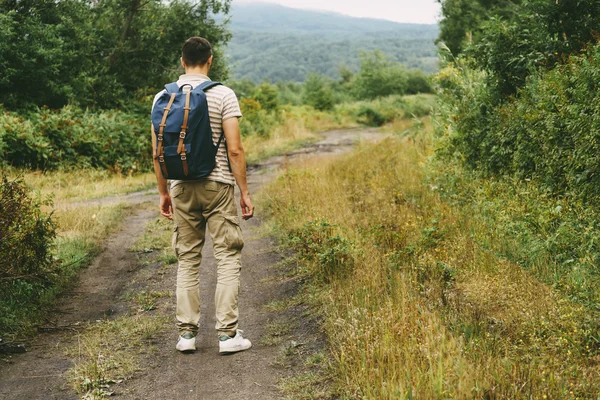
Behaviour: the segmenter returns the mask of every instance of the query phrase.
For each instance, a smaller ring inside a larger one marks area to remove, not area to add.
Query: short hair
[[[187,67],[201,66],[205,65],[212,54],[212,47],[209,41],[201,37],[191,37],[184,42],[182,48],[182,57],[185,64]]]

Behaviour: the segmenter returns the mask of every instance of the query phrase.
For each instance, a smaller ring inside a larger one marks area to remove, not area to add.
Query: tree
[[[360,99],[368,99],[395,94],[401,95],[406,93],[408,80],[406,70],[402,64],[392,61],[390,58],[379,51],[375,51],[370,53],[364,52],[360,53],[360,70],[356,75],[353,87],[353,91],[355,96]]]
[[[477,41],[482,28],[482,24],[493,16],[505,19],[509,19],[516,15],[516,8],[522,0],[437,0],[441,5],[442,14],[444,18],[440,21],[440,33],[438,41],[446,44],[453,54],[457,55],[462,52],[469,41]]]
[[[230,0],[175,0],[168,2],[157,0],[104,0],[100,2],[89,0],[0,0],[0,103],[10,109],[24,108],[29,105],[45,105],[56,109],[71,101],[86,106],[113,108],[124,105],[140,91],[155,90],[174,78],[183,41],[193,35],[206,37],[213,44],[215,57],[211,74],[214,79],[223,80],[228,74],[222,48],[230,38],[224,22],[217,22],[213,15],[229,13]]]
[[[334,99],[332,91],[323,77],[314,73],[310,73],[303,86],[303,97],[304,103],[312,106],[316,109],[321,111],[333,109],[334,103]]]

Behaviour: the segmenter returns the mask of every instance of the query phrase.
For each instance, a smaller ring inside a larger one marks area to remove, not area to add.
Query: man
[[[195,181],[172,181],[169,190],[161,172],[158,160],[153,161],[160,197],[160,210],[162,215],[175,221],[176,225],[173,240],[173,248],[178,258],[177,287],[177,322],[180,337],[175,349],[183,352],[196,350],[195,343],[200,315],[199,270],[206,226],[213,240],[213,248],[217,266],[217,284],[215,296],[216,316],[216,326],[221,353],[233,353],[251,348],[251,342],[242,336],[242,331],[238,329],[238,295],[240,283],[241,255],[243,244],[237,209],[234,200],[234,183],[238,184],[241,194],[242,219],[247,220],[253,217],[254,209],[247,186],[245,156],[241,141],[238,119],[242,116],[236,96],[230,88],[220,85],[207,90],[206,94],[214,145],[218,143],[219,136],[224,132],[225,140],[218,149],[215,168],[208,177]],[[177,84],[185,91],[209,80],[208,75],[213,60],[211,46],[205,38],[193,37],[183,43],[181,62],[186,74],[180,76]],[[156,140],[153,127],[152,140],[156,150]],[[155,103],[162,93],[155,97]]]

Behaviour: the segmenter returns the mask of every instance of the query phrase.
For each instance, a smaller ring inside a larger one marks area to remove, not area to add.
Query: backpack
[[[205,91],[222,84],[218,82],[206,81],[194,88],[190,84],[185,84],[180,87],[175,83],[167,84],[163,93],[157,100],[152,110],[152,122],[157,143],[155,155],[159,162],[161,173],[165,179],[186,180],[195,180],[208,176],[215,167],[217,151],[224,137],[224,132],[220,137],[216,146],[213,143],[208,107]],[[190,91],[184,93],[183,88],[190,85]]]

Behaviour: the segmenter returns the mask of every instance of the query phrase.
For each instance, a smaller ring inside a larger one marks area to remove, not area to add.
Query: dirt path
[[[276,387],[277,380],[288,373],[278,360],[282,348],[262,344],[268,335],[267,328],[274,318],[273,314],[265,311],[264,305],[273,300],[286,298],[295,292],[295,283],[282,279],[270,279],[276,273],[274,268],[286,255],[278,253],[274,239],[260,235],[261,221],[260,216],[243,225],[246,244],[243,255],[242,283],[240,297],[240,326],[254,343],[253,350],[225,357],[219,356],[217,339],[214,330],[214,307],[213,296],[216,279],[215,264],[210,240],[206,243],[201,271],[201,293],[202,309],[201,326],[198,338],[198,351],[192,354],[181,354],[174,349],[177,334],[174,328],[157,336],[153,344],[157,350],[143,356],[144,369],[129,380],[115,388],[118,397],[125,399],[215,399],[225,397],[240,399],[280,399],[281,395]],[[26,354],[12,356],[0,365],[0,399],[77,399],[76,395],[66,385],[64,374],[73,364],[63,350],[75,342],[77,327],[85,323],[128,313],[128,306],[121,296],[131,282],[146,289],[175,292],[176,266],[170,267],[165,274],[155,274],[152,266],[141,266],[135,254],[128,250],[150,220],[156,218],[156,213],[142,206],[123,222],[122,230],[109,239],[104,250],[86,270],[82,271],[78,287],[58,302],[54,322],[48,331],[42,333],[30,343]],[[251,193],[256,193],[293,159],[304,157],[324,157],[348,151],[358,139],[372,141],[384,137],[374,130],[342,130],[325,133],[323,140],[287,155],[272,158],[249,169],[249,182]],[[125,201],[134,204],[157,201],[150,191],[95,200],[100,204],[112,204]],[[301,323],[294,337],[304,344],[316,341],[314,333]],[[174,297],[167,302],[167,311],[174,315]]]

